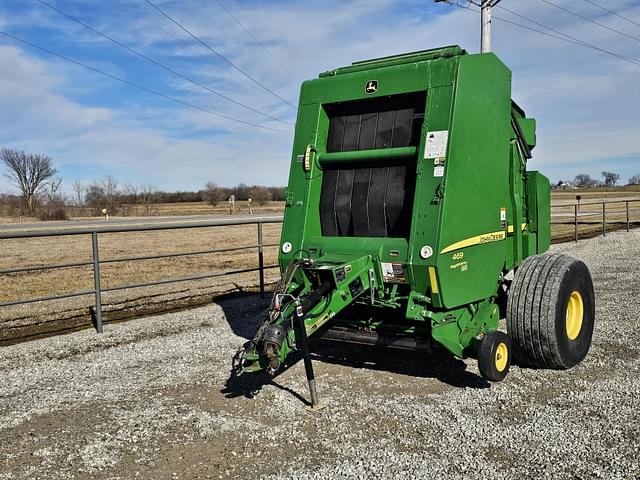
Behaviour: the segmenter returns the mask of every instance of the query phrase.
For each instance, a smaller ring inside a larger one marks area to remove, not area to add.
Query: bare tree
[[[139,188],[139,193],[138,197],[141,202],[145,208],[145,215],[150,216],[153,212],[157,197],[156,193],[157,189],[151,185],[147,184],[141,184]]]
[[[620,177],[620,175],[616,173],[612,172],[603,171],[601,173],[604,178],[604,184],[607,186],[615,186],[617,183]]]
[[[632,176],[629,180],[629,185],[640,185],[640,174],[639,174]]]
[[[136,210],[135,205],[138,200],[138,191],[136,186],[131,184],[124,184],[118,193],[118,203],[121,209],[121,214],[124,216],[129,216],[132,210],[135,215]]]
[[[85,196],[86,188],[81,181],[76,180],[72,183],[73,195],[73,204],[78,207],[84,206],[85,200]]]
[[[54,177],[43,187],[44,195],[44,204],[39,213],[39,218],[44,221],[51,220],[68,220],[69,216],[66,207],[67,199],[61,189],[62,183],[62,177]]]
[[[574,180],[574,184],[578,187],[590,187],[594,185],[594,182],[588,174],[577,174]]]
[[[272,194],[270,190],[266,187],[260,186],[252,186],[248,193],[249,197],[250,198],[261,206],[270,202],[272,198]]]
[[[5,176],[21,191],[26,207],[31,215],[35,209],[37,195],[47,180],[55,175],[56,170],[53,166],[52,159],[45,155],[29,153],[13,149],[2,149],[0,152],[0,158],[4,163],[8,171]]]
[[[85,198],[84,201],[85,205],[93,209],[93,215],[98,216],[101,214],[101,210],[107,206],[106,194],[104,188],[101,183],[95,181],[86,188]]]
[[[45,184],[46,190],[45,188],[46,201],[48,205],[54,204],[59,204],[64,203],[64,199],[62,194],[60,190],[62,183],[62,177],[53,177],[50,181]]]
[[[105,206],[110,214],[115,214],[119,206],[119,196],[118,183],[114,176],[110,175],[106,175],[103,179],[101,183],[104,194]]]
[[[206,183],[204,195],[206,200],[210,205],[215,206],[221,201],[225,200],[225,191],[221,188],[215,183],[211,181]]]

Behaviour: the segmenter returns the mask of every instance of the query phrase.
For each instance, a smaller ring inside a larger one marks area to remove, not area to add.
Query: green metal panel
[[[532,230],[536,232],[537,236],[536,240],[537,251],[534,253],[543,253],[549,249],[551,237],[550,204],[550,183],[547,177],[536,171],[529,171],[527,174],[527,180],[529,196],[528,199],[529,204],[528,207],[532,216]]]
[[[493,54],[464,56],[460,61],[455,93],[453,113],[449,130],[449,147],[446,160],[444,196],[442,204],[441,230],[438,247],[438,270],[444,307],[452,308],[495,294],[499,277],[506,260],[506,237],[508,225],[502,223],[501,212],[509,207],[509,161],[511,132],[510,119],[511,104],[510,93],[511,73]],[[450,248],[454,245],[467,245],[460,248]]]
[[[519,119],[519,123],[529,148],[533,149],[536,144],[536,124],[535,119],[531,118],[524,118],[520,120]]]

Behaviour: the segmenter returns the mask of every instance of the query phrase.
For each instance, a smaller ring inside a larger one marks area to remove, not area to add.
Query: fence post
[[[574,232],[575,242],[578,242],[578,205],[574,205]]]
[[[93,269],[94,277],[95,303],[95,311],[96,327],[97,333],[103,333],[102,312],[101,292],[100,279],[100,267],[98,243],[98,233],[94,230],[91,234],[92,238]]]
[[[627,232],[631,231],[630,230],[630,226],[629,209],[629,201],[626,201],[626,220]]]
[[[606,204],[604,201],[602,204],[602,235],[605,236],[606,236]]]
[[[259,267],[259,271],[260,293],[261,297],[264,297],[265,291],[264,268],[264,256],[263,233],[263,226],[262,222],[258,222],[257,226],[258,230],[258,246],[259,250],[258,255]]]

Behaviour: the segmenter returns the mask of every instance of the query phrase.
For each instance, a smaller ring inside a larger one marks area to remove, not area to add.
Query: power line
[[[590,45],[580,40],[575,37],[571,36],[537,21],[518,13],[505,7],[501,6],[500,8],[505,11],[517,17],[525,20],[529,22],[551,31],[565,38],[561,38],[561,39],[580,46],[586,46],[590,48],[592,47]],[[504,18],[503,21],[510,22]],[[554,38],[558,38],[555,35]]]
[[[640,38],[626,33],[620,30],[613,28],[573,11],[556,4],[550,1],[546,0],[539,0],[542,2],[574,16],[581,19],[594,24],[612,32],[617,33],[635,41],[640,43]]]
[[[235,104],[252,112],[287,125],[291,124],[267,113],[263,112],[227,96],[165,65],[149,57],[135,49],[94,28],[78,19],[43,0],[36,0],[36,1],[59,14],[72,21],[79,24],[85,28],[117,45],[122,48],[134,54],[148,62],[169,72],[205,90],[210,93]]]
[[[178,99],[125,79],[88,65],[56,52],[3,31],[0,31],[0,34],[15,41],[23,44],[86,69],[140,90],[145,92],[182,105],[222,118],[257,128],[284,133],[289,133],[288,131],[273,128],[239,119]]]
[[[149,0],[143,0],[149,5],[162,15],[173,23],[195,40],[206,48],[237,71],[267,92],[279,100],[292,108],[296,108],[295,106],[280,96],[272,90],[260,82],[255,78],[236,65],[230,60],[206,43],[177,21],[170,16],[156,5]]]
[[[215,0],[218,5],[248,34],[253,40],[256,44],[260,46],[277,64],[288,72],[292,74],[291,70],[278,60],[264,44],[254,36],[250,30],[219,0]]]
[[[614,11],[602,6],[599,4],[590,0],[583,0],[586,2],[607,12],[613,15],[629,22],[639,27],[640,27],[640,23],[633,20],[625,16],[621,15]]]
[[[497,7],[516,16],[541,27],[549,30],[561,36],[552,35],[547,32],[540,31],[508,20],[500,17],[493,17],[500,21],[532,30],[545,35],[554,37],[564,41],[570,43],[604,53],[633,64],[640,65],[640,59],[616,53],[602,48],[579,39],[540,22],[513,11],[503,6],[499,6]]]
[[[493,15],[493,18],[504,23],[505,23],[543,35],[570,43],[575,45],[594,50],[610,55],[624,61],[640,66],[640,59],[626,56],[612,52],[583,41],[577,38],[564,33],[560,31],[524,16],[511,11],[501,6],[496,7],[502,9],[551,31],[558,33],[555,34],[533,28],[529,26],[500,17]],[[464,10],[479,13],[478,10],[469,9],[465,7],[459,7]],[[459,5],[447,2],[454,6],[458,6]]]

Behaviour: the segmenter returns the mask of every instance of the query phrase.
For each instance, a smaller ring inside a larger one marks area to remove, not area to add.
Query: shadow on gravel
[[[389,348],[359,345],[318,340],[311,342],[312,353],[315,360],[355,368],[364,368],[420,378],[433,378],[454,387],[465,388],[488,388],[490,385],[485,379],[474,373],[466,370],[467,366],[464,362],[454,357],[448,352],[436,346],[428,353],[409,351],[396,350]]]
[[[280,384],[274,380],[279,375],[283,373],[302,359],[298,352],[294,352],[289,356],[284,364],[274,377],[263,372],[238,376],[232,371],[221,392],[227,398],[231,399],[239,397],[254,398],[261,390],[264,386],[268,385],[273,386],[283,391],[287,392],[295,398],[310,407],[311,403],[300,393],[290,388]]]
[[[490,384],[480,376],[466,370],[466,364],[445,351],[435,351],[429,354],[422,354],[414,352],[400,352],[387,349],[350,344],[337,344],[320,340],[311,342],[313,361],[356,368],[364,368],[420,378],[433,378],[456,388],[489,388]],[[265,373],[246,374],[238,377],[232,371],[221,392],[228,400],[239,397],[254,398],[267,384],[289,393],[295,398],[309,407],[310,403],[305,397],[309,395],[306,389],[302,394],[277,382],[276,378],[301,360],[301,355],[296,352],[290,356],[275,376],[271,376]]]
[[[463,388],[487,388],[491,385],[480,376],[466,370],[466,364],[437,346],[429,353],[396,350],[392,349],[326,341],[310,338],[310,344],[313,360],[326,363],[354,368],[363,368],[422,378],[433,378],[454,387]],[[269,300],[258,295],[242,293],[216,301],[224,311],[226,319],[235,334],[245,339],[251,339],[258,328],[262,313],[268,306]],[[306,389],[302,394],[276,382],[277,377],[299,361],[302,357],[297,353],[293,353],[273,378],[266,373],[246,374],[239,377],[231,373],[221,392],[228,398],[235,398],[239,397],[254,398],[264,386],[270,385],[287,392],[300,401],[308,405]]]
[[[220,306],[223,310],[227,321],[234,334],[248,340],[252,339],[258,329],[263,313],[269,306],[270,298],[261,298],[259,294],[242,292],[238,293],[230,294],[224,297],[214,299],[214,302]],[[238,347],[242,346],[239,343]]]

